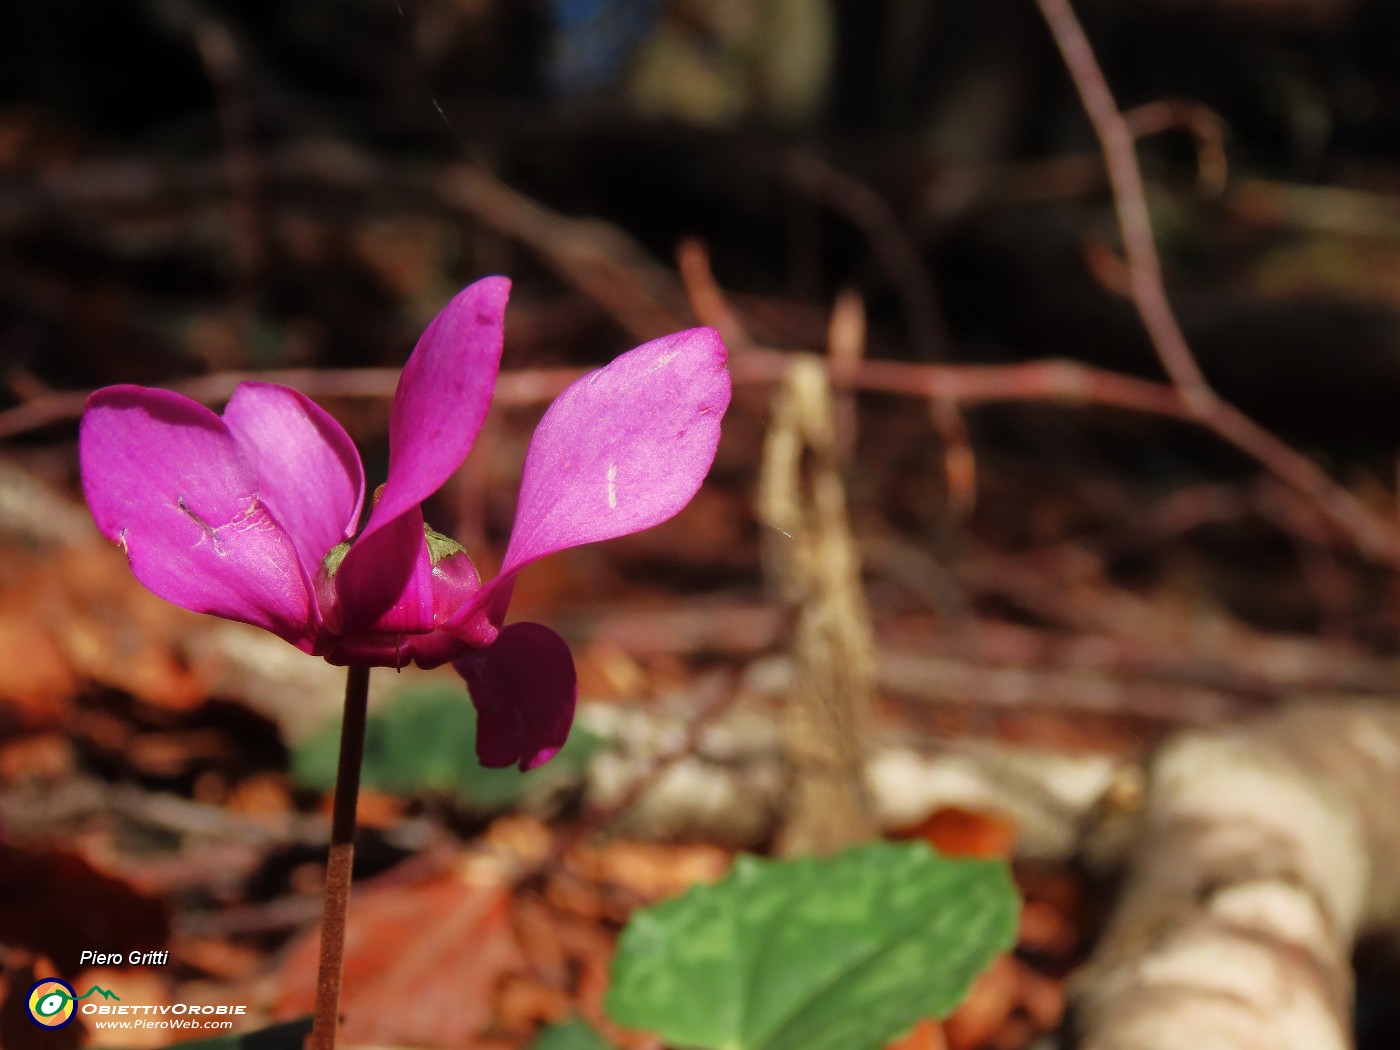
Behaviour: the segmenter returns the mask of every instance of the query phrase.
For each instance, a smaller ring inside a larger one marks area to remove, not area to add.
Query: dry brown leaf
[[[940,1022],[926,1019],[917,1023],[906,1035],[888,1044],[885,1050],[946,1050],[947,1045]]]
[[[498,991],[495,1002],[496,1024],[505,1031],[528,1033],[543,1025],[560,1022],[572,1015],[574,1011],[570,996],[565,990],[550,986],[532,978],[521,975],[508,975]]]
[[[385,829],[394,826],[402,819],[404,810],[404,801],[392,795],[370,788],[362,787],[356,801],[356,825],[363,828]],[[332,810],[333,796],[328,793],[321,798],[319,811],[329,816]]]
[[[575,655],[579,694],[592,699],[634,700],[650,696],[650,683],[646,668],[625,649],[609,639],[603,638],[592,642],[581,648]]]
[[[1036,1033],[1035,1028],[1028,1019],[1020,1015],[1013,1015],[991,1036],[985,1045],[985,1050],[1025,1050],[1031,1045]]]
[[[964,1002],[943,1024],[949,1050],[973,1050],[989,1041],[1009,1019],[1018,1002],[1019,980],[1014,958],[1004,955],[999,957],[978,977]]]
[[[256,816],[279,816],[291,812],[293,805],[291,793],[286,776],[280,773],[253,774],[239,782],[227,794],[223,804],[232,812]]]
[[[683,892],[693,885],[716,882],[726,873],[732,861],[732,854],[723,848],[706,844],[668,845],[617,840],[599,846],[581,845],[567,859],[567,868],[587,881],[608,885],[625,893],[641,905],[651,904]]]
[[[1078,946],[1080,939],[1079,932],[1062,911],[1045,901],[1027,900],[1022,908],[1018,938],[1018,944],[1024,948],[1058,957],[1068,955]]]
[[[5,567],[0,577],[0,727],[33,730],[65,726],[71,718],[70,701],[84,681],[99,682],[162,708],[188,710],[204,702],[206,688],[179,656],[179,639],[198,624],[198,616],[159,600],[136,581],[124,557],[114,546],[96,539],[11,566],[9,554],[0,555]]]
[[[40,610],[30,606],[30,615],[55,628],[56,639],[77,676],[124,691],[152,705],[175,710],[191,710],[206,700],[206,686],[185,664],[179,653],[181,637],[199,626],[200,617],[157,598],[137,582],[120,551],[103,541],[87,547],[70,549],[60,558],[46,559],[38,571],[50,577],[31,581],[30,603],[38,596],[50,607]]]
[[[237,944],[223,938],[182,935],[177,933],[171,943],[171,958],[194,970],[223,982],[238,982],[250,979],[260,971],[265,961],[262,951],[245,944]]]
[[[1039,1031],[1048,1032],[1059,1028],[1066,1006],[1063,981],[1052,978],[1038,972],[1018,961],[1021,1003],[1026,1015]]]
[[[459,865],[408,881],[395,878],[360,888],[352,897],[347,932],[342,1000],[343,1042],[449,1048],[468,1047],[493,1024],[497,993],[508,977],[524,975],[526,962],[514,936],[511,912],[511,882],[476,865]],[[293,947],[280,970],[275,1016],[286,1019],[310,1013],[315,997],[319,929],[302,937]]]

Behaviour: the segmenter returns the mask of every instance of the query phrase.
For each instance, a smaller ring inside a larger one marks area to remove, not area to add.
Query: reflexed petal
[[[260,497],[291,537],[309,576],[314,576],[328,550],[352,535],[358,523],[364,494],[363,468],[352,440],[330,415],[297,390],[269,384],[249,382],[238,385],[222,416],[259,479]]]
[[[83,490],[101,533],[124,546],[136,577],[154,593],[182,607],[260,626],[309,651],[316,631],[309,585],[290,537],[259,497],[258,478],[223,420],[207,408],[172,392],[120,385],[99,390],[89,399],[79,432]]]
[[[432,566],[425,540],[422,514],[415,506],[371,535],[363,535],[356,540],[342,562],[334,578],[339,633],[350,636],[362,633],[395,634],[429,632],[434,628]]]
[[[501,573],[503,577],[545,555],[564,548],[630,534],[671,518],[689,502],[710,468],[720,435],[720,421],[731,397],[726,350],[715,329],[699,328],[663,337],[624,354],[605,367],[576,381],[551,405],[536,430],[527,453],[514,528]]]
[[[494,644],[453,661],[453,666],[465,679],[478,714],[477,751],[481,764],[492,769],[517,764],[521,770],[528,770],[549,761],[565,743],[573,720],[577,694],[577,681],[572,658],[565,641],[549,628],[534,623],[517,623],[503,628]]]

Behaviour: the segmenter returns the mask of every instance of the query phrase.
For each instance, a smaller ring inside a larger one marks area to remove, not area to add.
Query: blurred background
[[[287,369],[346,425],[364,452],[371,484],[383,475],[393,377],[425,323],[459,287],[489,272],[513,277],[503,368],[513,377],[465,470],[427,508],[490,571],[502,556],[524,446],[563,369],[596,366],[651,336],[728,318],[747,336],[733,353],[829,349],[834,302],[853,304],[868,360],[994,366],[1058,357],[1159,382],[1165,378],[1124,286],[1114,214],[1097,141],[1032,0],[53,0],[0,5],[0,947],[12,988],[99,936],[176,952],[171,968],[121,976],[151,997],[239,992],[266,1020],[296,1016],[308,963],[295,942],[315,920],[327,763],[322,723],[337,710],[338,675],[272,639],[169,609],[139,590],[118,553],[94,537],[77,484],[76,423],[86,391],[109,383],[184,384],[217,405],[243,373]],[[1366,695],[1393,690],[1400,611],[1395,569],[1362,554],[1320,512],[1202,427],[1106,406],[1030,399],[967,408],[956,425],[914,390],[837,399],[841,463],[875,645],[873,743],[936,752],[970,738],[1114,762],[1141,755],[1179,727],[1228,721],[1306,694]],[[1319,464],[1380,521],[1395,516],[1400,384],[1400,1],[1382,0],[1081,0],[1076,8],[1138,142],[1168,293],[1205,375],[1223,397]],[[630,713],[671,710],[682,727],[723,681],[743,699],[781,695],[791,619],[773,589],[772,529],[753,510],[775,372],[735,367],[739,384],[712,479],[683,516],[653,532],[553,559],[522,579],[515,616],[554,623],[573,643],[585,699],[602,704],[565,776],[534,787],[462,774],[471,737],[437,732],[447,677],[379,674],[381,693],[419,688],[407,728],[387,725],[361,861],[365,878],[475,843],[536,859],[560,827],[627,794],[598,782],[586,754],[627,737]],[[736,818],[714,811],[639,814],[632,831],[678,851],[577,856],[547,904],[572,916],[568,980],[478,974],[482,1012],[429,1034],[361,1028],[388,1046],[524,1045],[542,1022],[596,1007],[610,939],[630,907],[722,870],[733,847],[773,844],[782,795]],[[1093,896],[1050,847],[1021,883],[1046,925],[1004,973],[1000,1015],[948,1045],[1026,1047],[1059,1025],[1063,985],[1096,929]],[[997,820],[958,812],[926,832],[1009,852]],[[432,865],[405,876],[426,916],[459,907]],[[502,937],[544,938],[532,896]],[[0,1044],[27,1046],[16,1008],[0,1011]],[[753,762],[742,731],[718,767]],[[436,734],[459,751],[424,760],[420,741]],[[914,804],[882,824],[928,819]],[[973,458],[950,467],[949,436]]]
[[[863,292],[872,317],[871,354],[913,359],[1006,360],[1057,352],[1153,375],[1149,348],[1127,304],[1105,294],[1084,261],[1086,246],[1114,241],[1099,163],[1082,111],[1033,5],[1013,0],[986,3],[606,0],[197,4],[156,1],[11,6],[0,16],[3,356],[10,373],[62,388],[253,367],[394,364],[420,321],[448,291],[484,270],[510,270],[522,288],[513,363],[598,359],[599,340],[620,338],[617,321],[577,298],[512,223],[486,200],[453,200],[441,177],[458,166],[486,172],[550,210],[603,221],[632,237],[650,263],[668,267],[681,237],[703,238],[722,286],[754,298],[756,334],[780,345],[817,345],[833,291],[849,284]],[[1395,214],[1391,162],[1398,144],[1400,9],[1390,3],[1155,0],[1136,5],[1086,2],[1081,13],[1123,109],[1148,104],[1142,153],[1175,299],[1194,347],[1223,394],[1268,422],[1315,441],[1389,439]]]

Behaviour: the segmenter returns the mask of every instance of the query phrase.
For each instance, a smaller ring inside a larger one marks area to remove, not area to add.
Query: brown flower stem
[[[348,670],[344,711],[336,781],[333,799],[330,845],[327,865],[317,986],[312,1033],[308,1045],[310,1050],[334,1050],[339,1020],[339,1003],[345,938],[352,874],[357,804],[365,739],[369,667],[350,666]]]

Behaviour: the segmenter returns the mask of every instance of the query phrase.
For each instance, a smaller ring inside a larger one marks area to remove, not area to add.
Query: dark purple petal
[[[576,381],[556,399],[538,425],[526,457],[515,524],[501,573],[503,577],[556,550],[637,532],[673,517],[690,501],[710,468],[720,435],[720,421],[731,397],[726,350],[715,329],[699,328],[663,337],[623,354],[607,366]]]
[[[422,513],[416,507],[386,523],[373,534],[360,536],[343,560],[333,580],[337,606],[333,623],[337,633],[349,636],[362,633],[390,634],[425,633],[434,629],[433,570],[425,538]]]
[[[494,644],[453,661],[453,666],[465,679],[478,715],[477,754],[483,766],[499,769],[516,763],[522,771],[537,767],[552,758],[565,743],[573,721],[577,695],[577,681],[573,661],[566,643],[551,629],[535,623],[515,623],[502,629]]]
[[[435,631],[429,634],[415,635],[361,635],[337,640],[325,654],[326,661],[337,666],[379,666],[401,668],[412,662],[425,669],[431,669],[463,656],[472,650],[460,639],[440,631]]]
[[[238,385],[222,417],[258,477],[260,497],[293,540],[308,575],[314,576],[327,552],[352,535],[358,523],[364,495],[363,469],[352,440],[332,417],[299,391],[277,385],[249,382]]]
[[[136,577],[155,594],[182,607],[260,626],[309,652],[314,645],[316,622],[309,584],[292,541],[260,496],[257,476],[224,421],[205,407],[170,391],[120,385],[99,390],[89,399],[79,432],[83,490],[101,533],[125,548]]]

